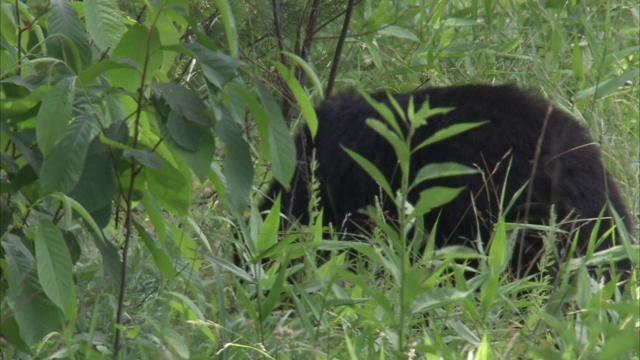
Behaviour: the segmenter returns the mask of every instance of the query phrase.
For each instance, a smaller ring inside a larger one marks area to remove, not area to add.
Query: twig
[[[325,97],[329,97],[331,95],[334,85],[340,58],[342,50],[347,34],[349,26],[351,16],[354,5],[354,0],[349,0],[345,13],[345,17],[339,40],[336,48],[329,77],[328,84],[325,93]]]

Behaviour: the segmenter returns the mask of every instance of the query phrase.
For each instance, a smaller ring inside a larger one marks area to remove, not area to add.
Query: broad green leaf
[[[110,48],[115,48],[125,30],[124,19],[115,1],[111,0],[85,0],[85,19],[88,31],[96,45],[103,50]]]
[[[494,358],[492,348],[493,350],[493,344],[489,341],[487,333],[485,333],[475,355],[474,360],[491,360]]]
[[[184,148],[171,146],[174,153],[187,164],[196,176],[203,182],[207,177],[210,165],[213,160],[216,151],[215,144],[215,139],[211,130],[203,130],[198,133],[197,140],[199,144],[197,151],[190,151]]]
[[[153,21],[152,16],[147,16],[145,24],[149,27],[153,26],[154,30],[158,32],[158,36],[162,41],[162,45],[167,46],[179,45],[182,41],[181,38],[185,33],[184,29],[187,29],[188,23],[185,16],[189,10],[189,3],[183,0],[172,0],[165,3],[167,7],[173,7],[173,9],[160,9],[159,13],[157,17],[157,21]],[[176,63],[176,58],[177,54],[173,51],[160,51],[152,53],[152,56],[158,55],[162,55],[163,61],[157,75],[162,81],[169,81],[164,75],[174,71]],[[151,12],[156,13],[152,9]]]
[[[128,149],[123,151],[123,157],[128,158],[130,157],[134,158],[137,162],[146,167],[155,170],[161,170],[163,166],[163,162],[159,155],[150,151],[143,149]]]
[[[487,123],[487,121],[482,122],[472,123],[463,123],[455,124],[440,130],[436,132],[432,135],[413,148],[414,152],[426,146],[446,139],[475,128]]]
[[[394,198],[394,193],[389,184],[387,180],[381,171],[372,163],[367,159],[359,154],[344,147],[342,147],[346,153],[358,163],[369,175],[385,192],[390,198]]]
[[[478,173],[478,170],[464,165],[452,162],[446,162],[442,163],[434,163],[428,164],[421,168],[416,175],[410,188],[412,188],[425,181],[445,177],[467,175]]]
[[[49,155],[45,158],[40,172],[41,186],[41,196],[45,196],[55,192],[67,193],[75,187],[82,174],[89,144],[93,137],[98,134],[99,129],[92,118],[90,114],[84,114],[77,118],[69,127],[61,140],[55,146]]]
[[[57,82],[46,94],[43,98],[38,113],[36,121],[36,136],[39,147],[45,157],[49,154],[55,145],[65,133],[69,125],[71,118],[75,87],[75,77],[66,77]]]
[[[282,184],[286,184],[287,189],[294,172],[296,165],[296,150],[295,145],[284,119],[280,108],[271,94],[264,86],[261,82],[257,81],[255,85],[262,104],[269,120],[268,124],[271,161],[271,166],[274,177]]]
[[[119,287],[121,280],[121,260],[118,251],[112,243],[106,239],[101,229],[91,215],[84,208],[79,202],[63,194],[55,194],[54,197],[61,203],[65,204],[65,208],[69,207],[82,218],[88,227],[88,231],[92,236],[96,245],[102,256],[103,261],[103,265],[110,278],[114,280],[116,289]]]
[[[18,27],[15,21],[14,15],[9,13],[10,7],[1,6],[0,9],[0,28],[3,36],[11,46],[16,46],[18,42]]]
[[[265,251],[275,244],[277,238],[278,232],[280,225],[280,198],[279,195],[269,212],[258,235],[257,248],[258,252],[261,253]]]
[[[7,137],[20,152],[24,158],[32,168],[34,170],[40,169],[42,161],[40,152],[36,149],[32,149],[31,145],[34,141],[35,135],[31,129],[27,129],[16,132],[10,130],[9,126],[4,122],[0,122],[0,134]]]
[[[206,177],[206,173],[215,153],[215,144],[212,131],[213,123],[204,113],[205,107],[201,99],[193,92],[177,84],[164,83],[153,85],[161,96],[154,97],[152,101],[161,130],[162,137],[172,150],[184,160],[198,177],[203,181]]]
[[[271,157],[269,127],[269,118],[264,108],[255,97],[244,88],[236,84],[232,84],[228,87],[231,88],[240,95],[243,101],[243,106],[242,111],[245,112],[245,107],[248,108],[257,126],[260,143],[260,154],[266,161],[271,161]],[[237,114],[236,122],[241,119],[240,114]]]
[[[156,27],[150,30],[142,25],[136,24],[128,28],[128,29],[121,38],[118,44],[111,54],[111,59],[119,63],[125,63],[131,65],[131,68],[117,68],[107,71],[107,76],[112,86],[122,88],[132,93],[136,92],[141,85],[141,77],[145,62],[148,60],[145,83],[159,70],[163,63],[164,59],[163,53],[157,50],[162,46]],[[147,52],[152,55],[147,58]]]
[[[112,156],[120,152],[112,150],[106,145],[102,143],[97,136],[90,144],[87,151],[87,155],[81,176],[76,185],[69,193],[69,196],[75,199],[89,212],[94,212],[110,205],[117,191],[117,180],[114,167],[116,160]]]
[[[183,86],[176,83],[161,83],[151,85],[165,101],[169,108],[182,116],[190,124],[196,124],[200,126],[207,127],[211,126],[212,123],[210,117],[204,112],[207,110],[204,103],[198,94],[191,90]]]
[[[315,138],[318,126],[318,120],[313,106],[306,92],[295,77],[292,74],[283,64],[278,63],[274,63],[274,65],[292,92],[300,108],[312,135],[312,138]]]
[[[226,198],[232,210],[238,214],[243,212],[249,201],[249,195],[253,183],[254,171],[249,146],[244,138],[239,124],[232,120],[229,114],[224,114],[218,124],[218,135],[224,144],[227,152],[224,164],[224,174],[226,190]]]
[[[223,53],[210,50],[198,43],[194,43],[185,45],[188,49],[194,52],[197,59],[200,63],[200,67],[202,68],[203,74],[208,81],[220,88],[236,76],[236,70],[242,63],[237,59]]]
[[[489,252],[489,257],[488,262],[490,267],[492,271],[501,270],[501,268],[505,263],[507,256],[507,238],[506,227],[504,218],[500,217],[494,227],[494,230],[492,234],[491,245]]]
[[[59,229],[47,218],[41,216],[34,241],[35,245],[36,262],[38,275],[39,280],[46,295],[62,310],[65,308],[73,285],[73,269],[70,255],[67,246]]]
[[[416,217],[421,216],[434,209],[444,205],[450,202],[458,196],[466,187],[452,188],[439,186],[435,186],[420,192],[420,196],[418,201],[415,205],[413,211],[412,216]]]
[[[151,168],[145,168],[145,177],[147,181],[148,189],[159,204],[166,210],[179,215],[186,213],[191,202],[190,193],[191,188],[189,181],[184,174],[174,167],[167,161],[163,159],[162,170],[155,170]]]
[[[84,85],[89,85],[100,76],[108,71],[118,69],[125,69],[133,71],[136,71],[136,67],[130,63],[120,60],[121,61],[116,61],[109,59],[105,59],[98,62],[93,63],[81,72],[78,76],[80,83]]]
[[[48,19],[49,31],[49,51],[57,58],[64,60],[78,73],[92,62],[92,52],[82,23],[77,12],[71,3],[67,0],[50,0],[51,12]],[[63,35],[62,39],[59,35]]]
[[[64,319],[62,312],[45,294],[36,275],[36,262],[32,255],[17,236],[10,234],[0,243],[6,253],[7,273],[2,275],[7,278],[8,288],[6,292],[6,298],[12,311],[7,314],[3,312],[2,317],[13,317],[19,326],[21,339],[28,345],[33,346],[46,335],[59,329]]]
[[[3,121],[14,121],[17,117],[35,109],[40,102],[49,92],[48,86],[42,86],[25,96],[21,96],[21,94],[13,94],[10,92],[5,93],[6,97],[0,103],[0,114],[2,115]]]
[[[178,249],[183,257],[195,271],[199,270],[202,263],[202,249],[190,234],[190,232],[184,230],[182,226],[178,226],[170,222],[165,222],[170,232],[170,236],[173,241],[173,243]],[[169,244],[165,245],[169,247]]]
[[[6,298],[2,298],[5,300],[0,303],[0,314],[3,314],[2,320],[0,323],[0,331],[5,339],[16,349],[24,353],[29,353],[29,347],[22,338],[18,324],[11,308]],[[3,296],[4,294],[7,292],[3,292]]]

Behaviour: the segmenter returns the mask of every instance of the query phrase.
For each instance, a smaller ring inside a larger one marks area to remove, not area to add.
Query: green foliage
[[[391,223],[379,209],[368,209],[377,230],[360,241],[343,241],[344,235],[322,226],[322,209],[311,203],[309,225],[280,229],[279,204],[263,215],[256,205],[265,181],[289,182],[295,166],[295,149],[288,125],[318,127],[312,105],[323,98],[347,2],[190,0],[136,1],[94,0],[53,0],[0,3],[0,300],[0,357],[13,358],[434,358],[636,358],[640,352],[637,272],[623,290],[613,282],[602,285],[580,258],[569,261],[554,278],[540,274],[516,281],[503,272],[514,225],[498,221],[489,247],[435,247],[437,224],[425,230],[420,215],[456,196],[458,189],[425,189],[416,205],[407,203],[405,194],[426,179],[469,174],[472,170],[449,163],[424,166],[396,192],[366,159],[353,155],[397,204],[402,217]],[[640,214],[639,154],[638,7],[634,2],[563,1],[381,1],[356,1],[335,80],[337,89],[411,91],[423,86],[470,82],[517,83],[540,91],[585,124],[602,147],[606,164],[618,180],[633,215]],[[403,174],[409,174],[411,152],[481,124],[453,126],[410,148],[399,122],[420,126],[438,109],[402,109],[395,103],[370,124],[389,141],[400,158]],[[588,265],[603,265],[633,248],[594,253]],[[551,225],[538,228],[552,245],[558,229]],[[636,247],[638,226],[621,235]],[[431,233],[422,247],[424,233]]]
[[[199,269],[202,260],[196,238],[182,232],[167,216],[188,219],[193,197],[192,181],[212,180],[226,196],[237,219],[241,219],[253,181],[253,162],[243,129],[244,108],[257,108],[259,98],[267,109],[266,126],[260,135],[272,139],[270,157],[276,160],[277,178],[287,183],[293,174],[295,150],[284,121],[276,122],[279,111],[274,99],[260,83],[256,83],[257,94],[249,87],[237,98],[239,82],[236,78],[242,62],[214,48],[194,43],[176,47],[166,46],[179,43],[180,33],[166,22],[184,26],[193,20],[184,13],[188,3],[178,1],[149,8],[145,22],[132,24],[111,0],[99,0],[76,3],[58,0],[31,8],[25,3],[3,3],[2,13],[10,25],[3,28],[2,59],[2,83],[2,174],[3,216],[2,243],[3,333],[20,352],[54,351],[56,341],[45,340],[52,331],[71,335],[79,324],[77,301],[94,301],[85,287],[77,295],[78,277],[98,281],[94,267],[89,274],[83,264],[96,248],[103,262],[103,290],[118,291],[114,325],[112,315],[99,327],[116,334],[113,351],[120,351],[123,327],[121,323],[127,287],[130,249],[134,228],[145,252],[151,254],[150,263],[164,280],[173,283]],[[200,85],[207,95],[196,92],[192,85],[169,77],[177,53],[194,56],[203,76]],[[142,316],[143,320],[180,357],[190,357],[183,337],[157,319]],[[227,153],[223,172],[210,167],[215,155]],[[79,342],[67,351],[94,352],[92,343]],[[186,260],[192,270],[177,276],[181,261]],[[216,149],[214,137],[220,137],[226,147]],[[40,42],[32,41],[31,34],[42,34]],[[149,221],[138,215],[139,209],[148,213]],[[233,97],[233,112],[227,101]],[[198,236],[209,247],[206,237]]]

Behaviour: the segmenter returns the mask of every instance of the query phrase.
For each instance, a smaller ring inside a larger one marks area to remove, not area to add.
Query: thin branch
[[[320,0],[314,0],[309,17],[308,25],[306,29],[305,39],[300,53],[301,57],[304,61],[308,62],[309,58],[311,45],[313,41],[318,18],[320,11]]]
[[[325,97],[329,97],[332,93],[339,64],[341,52],[346,38],[353,9],[354,5],[354,0],[349,0],[345,14],[345,18],[338,43],[336,47],[335,53],[330,73],[327,87],[325,93]]]
[[[125,236],[122,253],[122,266],[121,279],[116,319],[116,331],[114,343],[114,358],[117,359],[122,345],[122,324],[124,308],[124,300],[126,291],[127,277],[128,252],[133,230],[132,220],[133,212],[134,183],[139,173],[136,169],[138,165],[134,157],[131,157],[131,173],[129,187],[127,195],[125,199],[126,204],[125,223]],[[149,30],[146,48],[145,59],[142,70],[140,84],[138,91],[137,104],[137,109],[133,127],[134,131],[132,147],[136,150],[139,138],[139,126],[143,105],[145,82],[151,55],[151,42],[153,38],[152,32],[156,25],[159,18],[160,12],[159,12]]]
[[[274,29],[276,36],[279,52],[280,52],[281,62],[286,65],[286,57],[284,54],[285,49],[284,44],[284,40],[282,36],[281,27],[280,15],[279,14],[278,0],[272,0],[273,19],[274,25]]]

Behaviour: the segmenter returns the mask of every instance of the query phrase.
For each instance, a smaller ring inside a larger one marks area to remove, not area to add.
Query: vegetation
[[[637,270],[624,288],[603,283],[578,260],[553,277],[548,272],[517,281],[498,269],[489,252],[457,248],[434,249],[432,237],[424,253],[412,257],[411,238],[378,220],[379,229],[364,242],[344,241],[320,223],[322,211],[311,204],[312,222],[281,231],[277,204],[264,219],[256,208],[267,181],[288,182],[296,164],[291,132],[299,126],[317,126],[312,104],[341,89],[409,91],[425,86],[475,82],[516,83],[539,92],[583,122],[601,145],[605,163],[617,179],[636,222],[626,235],[637,245],[640,208],[640,26],[640,9],[635,1],[360,1],[98,0],[2,1],[0,11],[0,154],[2,158],[0,176],[0,349],[4,358],[193,358],[198,359],[291,358],[456,358],[637,359],[640,353],[640,299]],[[468,280],[455,264],[471,257],[482,259],[476,276]],[[416,124],[428,118],[426,110],[416,113]],[[636,269],[640,261],[637,246],[631,254]],[[497,226],[495,237],[506,236],[503,226]]]

